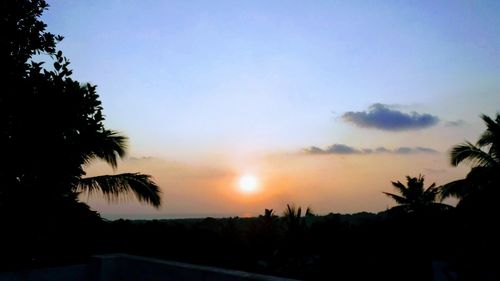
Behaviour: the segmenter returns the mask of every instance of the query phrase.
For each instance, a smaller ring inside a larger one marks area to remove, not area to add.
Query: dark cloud
[[[425,153],[437,153],[438,151],[431,148],[424,147],[420,147],[418,146],[414,148],[415,152],[420,153],[418,152]]]
[[[361,151],[349,146],[342,144],[333,144],[326,149],[326,153],[335,154],[356,154],[361,153]]]
[[[418,153],[427,154],[434,154],[439,152],[434,149],[430,148],[417,146],[418,147],[399,147],[394,149],[390,149],[383,147],[379,147],[375,149],[366,148],[362,148],[358,149],[347,145],[341,144],[334,144],[324,149],[314,146],[313,146],[304,150],[306,153],[311,154],[361,154],[365,155],[370,154],[381,154],[385,153],[390,154],[420,154]]]
[[[467,123],[463,120],[457,120],[455,121],[449,121],[445,123],[445,126],[450,127],[461,127],[465,125]]]
[[[412,153],[413,149],[409,147],[400,147],[396,149],[395,148],[394,153],[401,154],[408,154]]]
[[[429,114],[420,114],[416,112],[404,113],[398,110],[394,109],[387,105],[378,103],[370,106],[368,111],[354,112],[347,112],[342,115],[342,117],[345,121],[350,122],[360,127],[367,128],[374,128],[383,130],[394,131],[413,130],[431,127],[439,122],[439,117]]]
[[[352,147],[342,144],[333,144],[325,149],[321,149],[321,148],[315,146],[311,146],[310,148],[305,149],[305,152],[312,154],[358,154],[362,152]]]
[[[375,152],[380,153],[390,153],[391,151],[384,147],[379,147],[375,149]]]
[[[314,146],[312,146],[304,150],[305,151],[308,153],[313,154],[320,154],[327,153],[322,149],[321,148]]]
[[[391,152],[398,154],[409,154],[422,153],[426,153],[433,154],[439,152],[435,150],[434,149],[425,147],[420,147],[418,146],[413,148],[411,147],[401,147],[397,148]]]

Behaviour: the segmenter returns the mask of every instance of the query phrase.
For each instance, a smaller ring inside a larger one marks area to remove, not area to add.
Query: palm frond
[[[424,196],[428,196],[428,194],[432,194],[437,195],[437,193],[439,193],[438,187],[437,189],[436,187],[436,183],[432,183],[429,187],[426,188],[424,192],[423,191]]]
[[[460,179],[462,180],[458,180],[451,182],[439,187],[440,194],[439,194],[441,201],[447,198],[458,198],[460,199],[466,196],[469,189],[470,189],[470,185],[467,179]]]
[[[486,124],[487,128],[487,131],[491,132],[493,134],[497,133],[500,131],[500,114],[497,114],[496,120],[491,119],[489,116],[482,114],[481,117]],[[498,133],[497,135],[498,138]]]
[[[110,164],[115,170],[117,166],[117,162],[118,158],[124,157],[126,153],[126,149],[127,147],[126,143],[127,139],[126,137],[119,134],[118,132],[108,130],[103,133],[99,148],[94,150],[93,152],[95,156],[105,161]]]
[[[85,178],[81,179],[81,180],[76,187],[76,192],[87,192],[92,193],[98,191],[102,192],[107,198],[109,200],[117,199],[121,194],[133,194],[139,201],[147,203],[157,208],[161,206],[160,189],[151,178],[151,176],[138,173],[122,173],[124,174],[112,175],[107,175]]]
[[[486,131],[482,133],[479,139],[476,144],[478,145],[476,146],[482,147],[492,145],[495,141],[495,137],[496,137],[491,131],[487,130]]]
[[[264,217],[272,217],[274,216],[274,212],[273,209],[265,209]]]
[[[434,182],[433,184],[426,189],[422,195],[422,197],[424,204],[431,204],[435,203],[436,199],[437,198],[439,193],[439,189],[434,186],[436,186]]]
[[[307,207],[305,214],[306,217],[310,216],[314,216],[314,213],[311,207]]]
[[[408,194],[408,188],[402,183],[398,181],[396,182],[391,182],[394,187],[399,191],[399,193],[403,195],[403,197],[406,197]]]
[[[119,134],[117,131],[106,130],[98,133],[93,133],[85,139],[82,149],[82,156],[85,164],[87,164],[93,160],[98,159],[104,160],[106,162],[111,165],[113,169],[117,168],[118,159],[123,157],[126,155],[126,151],[127,145],[126,146],[127,138]]]
[[[386,195],[391,198],[399,204],[407,204],[408,202],[408,200],[404,197],[394,194],[386,192],[382,192]]]
[[[283,214],[284,217],[287,217],[294,216],[296,212],[296,208],[294,204],[287,204],[286,208]]]
[[[488,154],[494,158],[499,165],[500,161],[500,114],[497,114],[496,118],[497,119],[493,120],[489,117],[485,115],[481,115],[481,117],[486,124],[487,128],[480,137],[477,142],[477,146],[486,148],[488,150]]]
[[[474,166],[478,165],[479,166],[494,166],[496,162],[489,154],[479,148],[475,146],[469,142],[465,142],[464,144],[458,145],[453,148],[450,154],[450,158],[452,166],[456,166],[462,162],[468,162]]]
[[[296,218],[299,219],[301,218],[302,208],[299,206],[297,209]]]

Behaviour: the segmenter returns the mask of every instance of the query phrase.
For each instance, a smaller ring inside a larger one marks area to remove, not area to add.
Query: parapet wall
[[[121,254],[94,256],[88,264],[63,267],[39,269],[27,271],[11,272],[0,272],[0,281],[65,281],[69,280],[76,281],[249,281],[253,280],[268,281],[294,281],[289,279],[257,274],[233,270],[168,261]]]

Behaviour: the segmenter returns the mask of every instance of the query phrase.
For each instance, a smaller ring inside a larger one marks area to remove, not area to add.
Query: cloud
[[[445,125],[445,126],[450,127],[461,127],[465,125],[467,123],[463,120],[459,119],[460,120],[450,121],[446,122]]]
[[[440,174],[445,173],[448,171],[445,169],[437,169],[429,168],[425,168],[424,171],[429,174]]]
[[[390,153],[391,151],[384,147],[379,147],[375,149],[375,152],[380,153]]]
[[[322,149],[321,148],[314,146],[312,146],[304,150],[308,153],[313,154],[322,154],[327,153]]]
[[[420,152],[423,153],[437,153],[438,151],[431,148],[424,147],[420,147],[418,146],[413,149],[418,153]]]
[[[326,149],[327,154],[328,153],[335,154],[357,154],[362,152],[352,147],[342,144],[334,144],[330,146]]]
[[[437,153],[437,151],[431,148],[421,147],[418,146],[413,148],[409,147],[401,147],[397,148],[391,152],[398,154],[405,154],[424,153],[431,153],[429,154]]]
[[[365,154],[369,154],[373,152],[373,149],[365,148],[361,150],[363,151],[362,152]]]
[[[158,158],[150,156],[135,157],[131,156],[133,157],[128,157],[127,160],[130,161],[142,161],[155,160]]]
[[[390,149],[383,147],[377,147],[376,149],[366,148],[356,148],[343,144],[334,144],[324,149],[314,146],[304,149],[304,152],[308,154],[341,154],[345,155],[352,154],[360,154],[364,155],[371,154],[381,154],[385,153],[390,154],[435,154],[439,152],[432,148],[416,146],[417,147],[399,147],[394,149]]]
[[[347,112],[342,115],[342,118],[346,121],[363,128],[374,128],[382,130],[393,131],[416,130],[430,127],[436,125],[439,121],[439,117],[429,114],[422,114],[415,112],[405,113],[395,109],[388,105],[377,103],[372,105],[371,105],[367,111],[355,112]]]
[[[321,148],[315,146],[311,146],[310,148],[305,149],[306,152],[312,154],[359,154],[363,152],[352,147],[342,144],[333,144],[325,149],[321,149]]]
[[[412,153],[413,149],[409,147],[400,147],[394,150],[394,152],[398,154],[408,154]]]

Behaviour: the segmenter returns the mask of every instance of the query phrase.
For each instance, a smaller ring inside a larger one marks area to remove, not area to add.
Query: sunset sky
[[[479,116],[482,112],[491,116],[500,110],[500,1],[125,1],[49,1],[50,7],[43,17],[50,32],[66,37],[59,47],[71,61],[75,80],[96,84],[103,104],[108,128],[120,131],[129,137],[129,155],[115,172],[100,162],[88,167],[89,175],[118,172],[140,172],[151,174],[163,191],[163,206],[158,210],[132,201],[109,204],[98,196],[81,197],[106,217],[248,216],[262,214],[265,207],[281,212],[288,202],[310,207],[317,213],[339,212],[382,211],[394,204],[380,192],[393,192],[390,181],[403,180],[406,175],[425,174],[426,186],[434,182],[441,184],[465,176],[468,167],[452,168],[448,162],[448,152],[452,146],[466,140],[475,142],[484,128]],[[253,175],[257,186],[250,192],[241,189],[240,180],[243,175]]]

